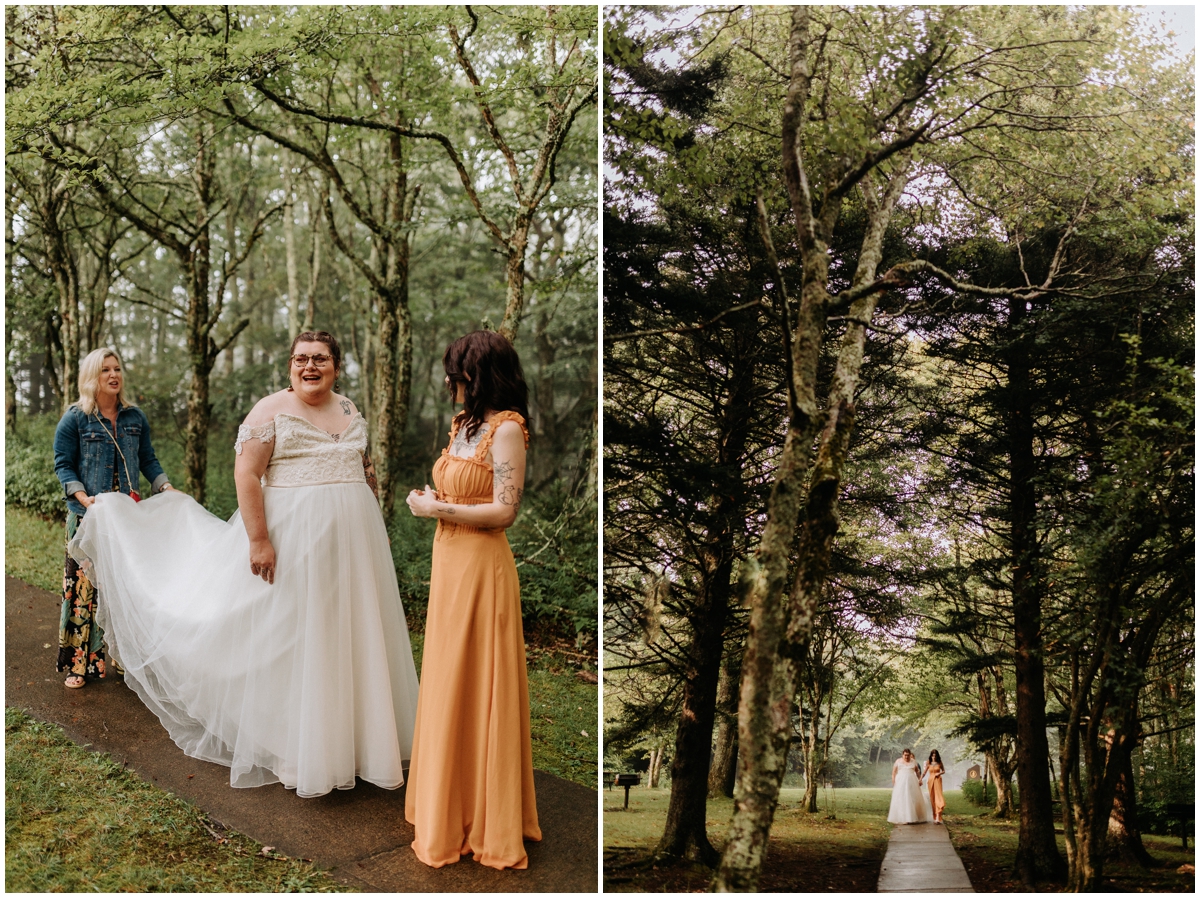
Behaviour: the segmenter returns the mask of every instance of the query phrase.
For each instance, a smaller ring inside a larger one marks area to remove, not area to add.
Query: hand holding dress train
[[[402,764],[411,752],[418,684],[388,539],[379,506],[364,472],[368,428],[347,399],[329,393],[336,367],[325,357],[327,386],[313,386],[316,360],[292,367],[297,396],[286,390],[264,398],[240,431],[236,450],[257,452],[267,461],[254,491],[261,497],[257,511],[275,557],[269,578],[251,570],[250,538],[239,511],[226,523],[185,495],[173,492],[138,504],[120,493],[98,496],[70,546],[73,555],[92,564],[94,580],[107,591],[100,618],[113,653],[125,666],[125,679],[187,755],[229,766],[231,786],[247,788],[280,781],[303,798],[354,787],[357,776],[390,790],[404,783]],[[330,403],[346,423],[340,431],[328,431],[308,420],[305,390]]]

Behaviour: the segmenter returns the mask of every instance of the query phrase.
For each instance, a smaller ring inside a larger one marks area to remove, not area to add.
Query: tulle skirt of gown
[[[887,821],[895,824],[918,823],[932,823],[932,814],[928,800],[915,774],[911,769],[902,769],[898,771],[893,789]]]
[[[69,550],[75,557],[92,562],[94,582],[103,590],[99,616],[111,652],[125,667],[125,681],[158,717],[177,745],[189,756],[229,766],[231,786],[250,787],[279,782],[306,798],[353,787],[357,776],[389,790],[403,784],[402,761],[410,757],[418,684],[388,541],[375,498],[364,482],[263,489],[268,532],[277,555],[273,585],[250,573],[248,537],[238,512],[227,522],[212,515],[185,494],[167,492],[138,504],[122,494],[102,494],[88,511]]]

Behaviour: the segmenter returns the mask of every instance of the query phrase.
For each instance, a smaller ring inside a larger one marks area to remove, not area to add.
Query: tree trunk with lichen
[[[732,798],[736,771],[737,747],[737,698],[740,675],[739,665],[741,652],[741,646],[726,651],[719,678],[716,705],[716,726],[712,759],[708,780],[708,798]]]
[[[750,606],[750,626],[743,663],[739,715],[739,770],[733,819],[713,889],[717,891],[756,891],[786,765],[798,659],[810,635],[820,593],[828,570],[830,546],[837,529],[836,501],[854,416],[854,401],[866,332],[876,301],[873,293],[852,302],[825,415],[817,411],[817,371],[825,325],[834,303],[829,286],[829,241],[841,207],[842,195],[831,191],[815,214],[800,150],[811,72],[808,54],[810,15],[807,7],[792,7],[789,43],[790,81],[783,112],[782,166],[804,266],[798,315],[789,338],[791,414],[768,505],[768,516],[756,555],[747,566],[743,584],[744,603]],[[907,164],[902,153],[898,166],[878,195],[865,188],[869,219],[853,281],[855,288],[873,282],[882,253],[882,240],[894,206],[907,180]],[[803,503],[808,503],[798,556],[793,556],[793,539]],[[764,211],[759,220],[770,259],[776,259]],[[789,595],[786,585],[789,562],[798,557],[796,578]],[[820,433],[820,442],[814,463],[812,447]]]

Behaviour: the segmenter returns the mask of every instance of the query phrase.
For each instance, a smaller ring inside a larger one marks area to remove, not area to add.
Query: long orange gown
[[[414,852],[423,863],[439,868],[469,853],[482,864],[499,869],[528,867],[523,839],[540,840],[533,776],[526,663],[517,572],[505,530],[488,530],[439,519],[434,542],[429,601],[415,730],[405,805],[405,818],[415,827]],[[503,420],[515,420],[525,431],[524,419],[515,412],[495,413],[472,458],[458,457],[445,449],[432,470],[439,501],[465,505],[490,503],[493,496],[493,468],[487,459],[495,430]],[[457,418],[450,436],[452,443],[460,425]]]
[[[945,806],[945,802],[942,784],[942,776],[945,769],[939,765],[931,765],[928,774],[928,786],[931,805],[935,818],[940,818]]]

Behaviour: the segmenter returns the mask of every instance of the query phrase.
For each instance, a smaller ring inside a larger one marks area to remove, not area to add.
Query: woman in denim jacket
[[[126,400],[120,359],[112,348],[100,348],[87,355],[80,364],[78,401],[67,410],[57,426],[54,443],[55,472],[64,489],[68,512],[66,528],[68,543],[73,536],[83,515],[100,492],[119,491],[137,498],[138,472],[145,475],[154,493],[172,488],[153,450],[147,416]],[[69,688],[82,688],[88,677],[105,677],[106,671],[102,631],[95,621],[96,590],[70,554],[66,555],[62,607],[60,618],[57,671],[69,673],[64,684]]]

